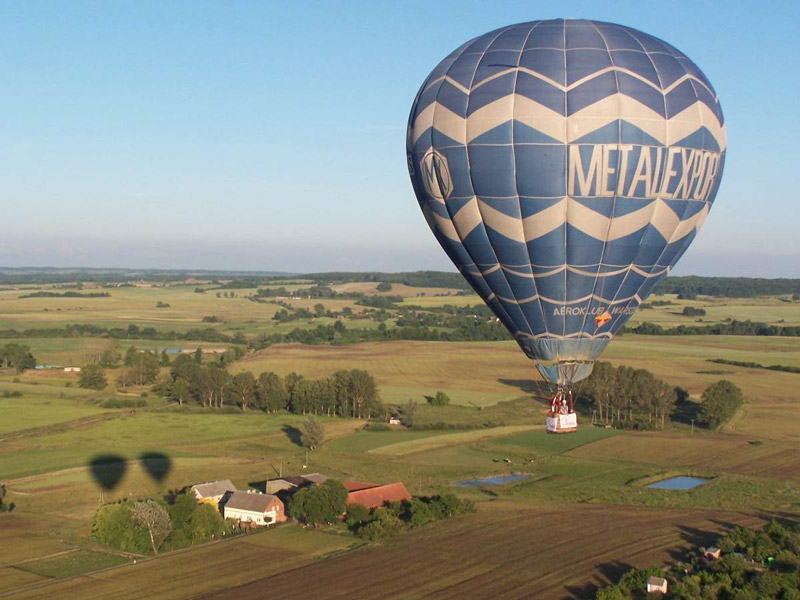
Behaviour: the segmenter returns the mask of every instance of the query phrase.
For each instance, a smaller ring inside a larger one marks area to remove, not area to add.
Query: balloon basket
[[[575,433],[577,430],[577,416],[575,412],[563,414],[559,413],[553,413],[551,410],[546,417],[546,430],[548,434],[562,434]]]

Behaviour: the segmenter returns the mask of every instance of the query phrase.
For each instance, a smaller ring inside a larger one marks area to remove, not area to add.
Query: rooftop
[[[202,498],[221,496],[230,491],[236,491],[237,489],[230,480],[226,479],[227,480],[220,480],[193,485],[191,489],[197,493]]]
[[[251,493],[244,491],[236,491],[229,496],[223,508],[228,509],[237,509],[263,513],[267,511],[270,504],[275,500],[280,501],[277,496],[271,494]]]
[[[412,499],[411,495],[401,481],[396,483],[369,488],[351,492],[348,495],[348,504],[361,504],[371,509],[383,506],[385,503]]]

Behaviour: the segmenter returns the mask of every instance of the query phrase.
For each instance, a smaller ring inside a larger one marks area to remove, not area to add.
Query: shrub
[[[450,401],[449,396],[445,392],[441,391],[437,391],[434,397],[430,401],[431,404],[435,406],[445,406],[449,405]]]
[[[349,527],[355,527],[369,519],[370,515],[370,509],[363,505],[359,504],[355,504],[348,506],[345,521]]]

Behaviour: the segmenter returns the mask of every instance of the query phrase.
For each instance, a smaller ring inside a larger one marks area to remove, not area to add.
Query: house
[[[372,509],[376,508],[395,501],[411,500],[411,495],[401,481],[393,484],[381,485],[355,490],[348,493],[347,505],[360,504]]]
[[[663,593],[667,593],[668,589],[668,584],[666,579],[660,577],[650,576],[646,583],[646,592],[649,593],[658,592]]]
[[[398,417],[391,417],[389,420],[389,425],[402,425],[402,420]]]
[[[229,492],[234,492],[238,489],[233,485],[231,481],[227,480],[220,480],[193,485],[190,490],[199,502],[205,502],[217,507],[225,494]]]
[[[275,495],[249,491],[236,491],[227,496],[223,504],[223,515],[225,519],[234,519],[242,523],[253,523],[257,525],[269,525],[279,522],[286,521],[285,511],[283,502]]]
[[[716,547],[710,547],[705,550],[704,556],[708,561],[715,560],[719,559],[721,555],[721,550]]]

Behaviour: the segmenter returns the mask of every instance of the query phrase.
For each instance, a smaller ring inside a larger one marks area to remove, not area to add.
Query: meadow
[[[795,338],[726,336],[625,336],[614,340],[603,358],[614,364],[643,368],[699,398],[706,386],[724,377],[741,387],[748,402],[720,432],[678,424],[663,432],[633,432],[593,427],[585,421],[575,436],[550,436],[543,432],[543,382],[513,341],[461,343],[402,341],[336,345],[283,344],[251,352],[228,367],[231,372],[297,372],[313,379],[344,369],[365,369],[374,375],[385,403],[416,403],[415,425],[451,424],[463,428],[366,431],[362,420],[320,417],[327,435],[320,449],[307,453],[295,440],[303,415],[173,405],[147,392],[147,407],[113,410],[99,405],[107,398],[140,398],[145,389],[93,391],[77,388],[77,375],[53,369],[0,373],[0,477],[16,510],[0,516],[0,592],[15,598],[147,598],[241,597],[458,598],[490,591],[505,597],[580,598],[625,569],[675,558],[683,547],[712,543],[716,533],[735,524],[756,525],[772,514],[792,519],[800,510],[800,432],[800,375],[710,363],[711,358],[800,366],[800,342]],[[377,483],[403,481],[414,495],[451,492],[453,481],[513,473],[529,473],[530,479],[507,486],[457,490],[477,503],[478,512],[366,546],[344,529],[307,530],[291,525],[152,558],[126,556],[98,546],[90,537],[91,519],[101,502],[163,494],[200,482],[229,477],[241,489],[269,478],[306,471]],[[111,298],[17,298],[23,291],[0,291],[0,328],[46,327],[93,322],[107,327],[148,326],[179,331],[208,326],[229,332],[283,331],[330,321],[278,323],[270,320],[278,305],[251,302],[243,297],[254,290],[236,290],[236,298],[196,293],[194,284],[160,287],[110,288]],[[675,304],[642,311],[636,317],[666,325],[696,322],[679,314],[683,304],[706,307],[704,322],[740,318],[790,324],[800,321],[796,305],[776,298],[679,300]],[[21,338],[43,364],[79,364],[113,342],[100,337]],[[445,288],[411,288],[397,284],[387,294],[403,295],[405,303],[430,307],[475,302],[476,296],[453,295]],[[709,477],[711,482],[687,493],[647,489],[645,482],[685,473]],[[180,341],[120,340],[119,348],[218,348],[226,345]],[[118,460],[119,473],[112,489],[101,489],[91,463],[99,458]],[[375,283],[337,285],[340,291],[378,292]],[[427,402],[440,389],[451,397],[451,405],[437,408]],[[222,323],[201,323],[206,315],[222,315]],[[157,474],[147,456],[160,458],[162,469]],[[305,298],[291,301],[312,307],[316,300]],[[355,307],[351,300],[319,301]],[[413,582],[397,573],[414,571]],[[298,295],[307,284],[294,282]]]

